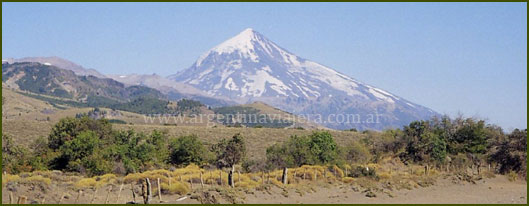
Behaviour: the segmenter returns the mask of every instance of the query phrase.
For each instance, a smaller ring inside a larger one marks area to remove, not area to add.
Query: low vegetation
[[[351,139],[347,144],[338,144],[330,131],[315,130],[305,135],[293,135],[284,141],[276,143],[266,149],[266,157],[262,159],[247,155],[249,149],[245,137],[240,134],[214,141],[206,142],[191,134],[173,138],[165,131],[138,132],[134,130],[116,130],[106,118],[92,118],[88,115],[78,115],[77,118],[64,118],[55,124],[47,138],[39,138],[31,144],[31,150],[23,146],[14,144],[11,136],[2,135],[2,167],[5,173],[2,179],[3,186],[12,182],[37,185],[44,188],[56,181],[69,182],[77,189],[98,188],[108,185],[139,184],[146,178],[160,181],[161,193],[182,195],[191,193],[204,184],[208,187],[234,187],[244,191],[265,189],[272,185],[282,188],[296,188],[302,194],[312,182],[350,184],[362,188],[368,197],[384,191],[388,196],[393,189],[410,189],[432,185],[443,172],[452,172],[454,180],[473,182],[483,177],[493,177],[494,173],[505,174],[513,181],[525,176],[526,170],[527,130],[515,130],[506,135],[500,128],[480,120],[459,118],[455,119],[444,118],[413,122],[401,129],[387,130],[382,132],[364,131],[362,138]],[[283,168],[288,168],[287,185],[283,184]],[[238,194],[220,189],[219,193],[233,196]],[[68,176],[63,177],[59,174],[81,175],[85,177]],[[88,113],[98,113],[93,110]]]

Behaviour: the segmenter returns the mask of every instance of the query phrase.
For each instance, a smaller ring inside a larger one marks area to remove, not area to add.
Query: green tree
[[[330,133],[326,131],[322,132],[316,132],[312,133],[309,137],[310,141],[309,145],[311,153],[314,155],[318,163],[326,164],[331,162],[337,158],[337,151],[338,147]]]
[[[188,136],[183,136],[173,140],[170,145],[170,163],[178,165],[188,165],[192,163],[199,165],[203,163],[207,160],[207,149],[203,145],[196,135],[192,135]]]
[[[223,139],[217,144],[213,146],[213,150],[216,154],[217,160],[216,158],[216,163],[219,168],[227,167],[231,167],[233,172],[235,165],[245,158],[246,154],[246,145],[243,137],[239,133],[235,135],[230,139]]]
[[[96,134],[99,139],[110,139],[112,131],[112,126],[107,120],[103,119],[98,120],[94,120],[86,116],[79,118],[67,118],[61,119],[58,123],[54,125],[50,134],[48,137],[48,147],[55,150],[60,148],[66,142],[71,140],[75,138],[80,132],[85,131],[92,131]]]
[[[488,137],[486,132],[485,123],[483,120],[477,121],[474,120],[470,118],[465,120],[461,128],[457,130],[457,131],[454,135],[455,140],[459,145],[456,149],[457,152],[470,153],[478,153],[483,154],[487,152],[488,146]]]
[[[489,161],[498,163],[499,167],[499,172],[504,174],[510,171],[514,171],[526,175],[527,167],[526,163],[527,159],[527,130],[520,130],[516,129],[510,133],[504,141],[500,142],[495,152],[490,155]]]
[[[27,172],[31,170],[31,167],[27,161],[30,154],[27,148],[15,144],[10,136],[2,134],[2,167],[3,171],[8,171],[6,172],[12,173]]]

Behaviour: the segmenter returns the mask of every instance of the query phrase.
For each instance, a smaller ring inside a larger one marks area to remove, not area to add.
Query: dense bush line
[[[32,151],[18,145],[14,145],[11,137],[2,134],[2,170],[12,173],[50,169],[77,172],[91,176],[108,173],[125,174],[145,171],[160,168],[180,167],[193,164],[205,167],[229,168],[233,169],[235,165],[241,165],[246,172],[272,170],[284,167],[298,167],[304,165],[318,165],[337,166],[343,169],[353,164],[358,165],[376,163],[385,157],[398,158],[406,164],[417,164],[435,167],[450,165],[455,168],[463,168],[491,164],[500,173],[517,172],[522,175],[526,175],[527,130],[515,130],[506,135],[499,127],[487,124],[481,120],[458,118],[453,120],[446,117],[424,121],[413,122],[401,129],[387,130],[383,132],[364,131],[364,138],[352,140],[347,145],[338,145],[328,131],[316,131],[307,136],[292,136],[283,142],[272,145],[266,151],[266,161],[247,158],[244,138],[239,134],[216,143],[200,141],[197,136],[191,135],[170,139],[167,133],[159,131],[148,133],[138,133],[133,130],[125,131],[114,130],[107,119],[94,119],[87,116],[80,116],[76,118],[66,118],[59,121],[53,128],[47,138],[40,138],[31,144]],[[369,174],[361,168],[351,168],[351,174],[362,175]]]

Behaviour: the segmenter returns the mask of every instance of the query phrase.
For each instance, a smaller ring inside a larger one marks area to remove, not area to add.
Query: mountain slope
[[[196,88],[187,84],[175,82],[164,77],[154,74],[150,75],[136,74],[130,74],[126,75],[108,75],[109,77],[126,85],[139,85],[149,87],[157,90],[167,95],[170,100],[178,100],[183,98],[196,100],[201,102],[207,105],[216,107],[221,106],[232,105],[236,103],[227,98],[220,97],[216,97]]]
[[[255,103],[232,106],[222,107],[212,109],[216,114],[222,116],[217,116],[216,120],[226,125],[232,126],[243,125],[247,127],[285,128],[293,128],[316,129],[328,129],[304,118],[281,110],[273,107],[262,102],[253,102]]]
[[[259,33],[251,29],[246,29],[239,34],[213,48],[200,57],[191,67],[167,78],[178,82],[189,84],[212,95],[228,97],[240,103],[246,103],[256,101],[261,101],[289,112],[322,117],[320,123],[331,128],[342,129],[352,128],[363,129],[382,129],[390,127],[399,127],[408,123],[413,120],[428,118],[436,114],[434,111],[406,100],[381,89],[365,84],[320,64],[297,56],[282,48]],[[346,121],[335,121],[328,118],[339,115],[360,116],[358,120],[350,119]],[[373,116],[380,117],[378,122],[368,119]]]
[[[106,78],[105,79],[92,76],[77,76],[73,71],[62,69],[52,65],[47,65],[31,62],[24,62],[11,64],[8,63],[2,64],[2,81],[6,86],[35,93],[71,99],[83,102],[90,101],[97,101],[101,104],[103,101],[116,102],[125,102],[139,97],[160,98],[165,98],[159,91],[143,86],[133,86],[127,87],[123,84],[114,80]]]
[[[52,65],[62,69],[69,70],[73,71],[76,75],[84,76],[88,76],[90,75],[101,78],[106,78],[106,76],[93,69],[87,69],[77,64],[67,60],[59,57],[54,56],[52,57],[27,57],[18,59],[10,58],[9,58],[2,60],[2,63],[9,63],[11,64],[19,62],[34,62],[47,65]]]

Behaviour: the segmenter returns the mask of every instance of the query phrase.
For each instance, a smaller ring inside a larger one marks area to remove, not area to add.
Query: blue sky
[[[452,116],[460,112],[465,115],[487,119],[508,129],[527,128],[527,3],[521,3],[44,3],[2,3],[2,57],[59,56],[106,74],[136,73],[169,75],[188,67],[204,52],[248,27],[253,28],[284,48],[300,56],[323,64],[363,82],[389,91],[414,102]]]

